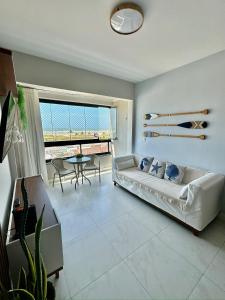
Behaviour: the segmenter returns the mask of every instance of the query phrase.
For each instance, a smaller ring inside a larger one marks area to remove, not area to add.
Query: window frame
[[[80,147],[80,153],[82,153],[82,145],[84,144],[88,144],[107,143],[108,145],[108,151],[106,152],[95,153],[95,155],[98,155],[111,154],[110,148],[110,144],[112,141],[112,139],[107,139],[101,140],[99,138],[95,139],[84,139],[78,140],[60,141],[44,142],[44,146],[47,147],[57,147],[71,145],[79,145]],[[62,105],[78,106],[89,107],[96,107],[96,108],[100,107],[111,108],[111,106],[85,103],[67,101],[50,99],[39,98],[39,103],[57,104]],[[47,159],[46,161],[47,163],[51,160]]]

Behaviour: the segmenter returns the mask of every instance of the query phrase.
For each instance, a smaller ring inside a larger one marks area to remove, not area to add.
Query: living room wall
[[[102,95],[119,98],[130,99],[134,99],[134,87],[133,83],[107,76],[70,66],[34,56],[18,52],[13,52],[13,56],[16,78],[17,81],[32,84],[57,88]]]
[[[166,160],[178,163],[207,169],[225,174],[225,135],[224,131],[225,127],[225,50],[219,53],[169,72],[162,75],[142,82],[135,85],[134,132],[133,148],[134,152],[146,155],[151,155]],[[210,109],[210,115],[200,115],[158,118],[150,123],[178,123],[186,121],[199,120],[207,120],[210,126],[204,130],[196,130],[184,129],[177,127],[152,127],[151,130],[161,133],[188,134],[207,134],[207,140],[164,137],[149,138],[145,141],[143,137],[143,132],[144,114],[149,112],[158,113],[168,113],[200,110],[203,109]],[[224,198],[224,211],[225,209],[225,196]]]

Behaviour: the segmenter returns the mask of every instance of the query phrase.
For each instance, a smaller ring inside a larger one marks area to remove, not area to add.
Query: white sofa
[[[113,160],[112,176],[115,185],[117,184],[121,186],[142,199],[150,203],[183,222],[192,228],[195,235],[202,230],[217,216],[221,209],[222,201],[221,197],[224,187],[224,177],[223,175],[189,167],[185,167],[185,172],[182,184],[178,185],[164,179],[160,179],[147,173],[138,170],[137,167],[139,161],[141,157],[139,155],[131,154],[131,155],[116,157]],[[134,167],[127,168],[127,163],[130,159],[134,159],[135,165]],[[186,199],[181,199],[180,196],[182,191],[186,190],[187,195]]]

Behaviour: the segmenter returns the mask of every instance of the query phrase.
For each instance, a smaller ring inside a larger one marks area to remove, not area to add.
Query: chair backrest
[[[66,169],[64,168],[63,159],[61,158],[55,158],[57,159],[52,159],[51,164],[52,162],[52,164],[59,173],[60,171]]]
[[[87,165],[94,165],[95,159],[95,155],[89,155],[87,156],[91,158],[92,159],[85,164]]]

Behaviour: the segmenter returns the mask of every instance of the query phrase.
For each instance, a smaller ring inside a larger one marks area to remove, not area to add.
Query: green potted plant
[[[55,300],[55,291],[54,287],[51,282],[47,280],[47,275],[45,267],[40,251],[40,241],[42,225],[44,209],[43,207],[41,215],[38,220],[36,225],[35,234],[35,252],[33,256],[27,244],[25,234],[25,227],[27,219],[28,209],[28,199],[24,181],[24,178],[21,182],[21,187],[24,205],[23,215],[22,218],[20,231],[19,235],[20,243],[26,257],[28,266],[28,271],[27,273],[22,265],[20,270],[17,287],[13,289],[6,290],[0,282],[0,299],[5,300]]]

